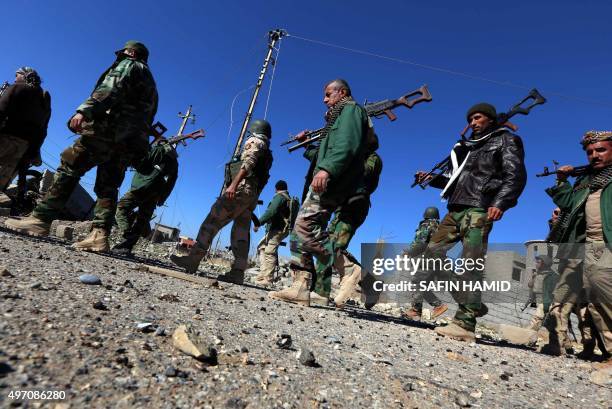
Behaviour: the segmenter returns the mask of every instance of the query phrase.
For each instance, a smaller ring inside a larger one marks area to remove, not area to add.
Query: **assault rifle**
[[[0,87],[0,98],[6,90],[10,85],[6,80]]]
[[[518,129],[512,124],[508,122],[512,117],[518,114],[528,115],[534,106],[546,103],[546,99],[534,88],[529,93],[529,94],[518,103],[512,106],[507,113],[498,114],[497,121],[500,125],[510,127],[514,130]],[[423,189],[431,183],[435,179],[446,173],[450,170],[451,162],[450,155],[438,163],[428,172],[420,178],[416,175],[413,183],[410,188],[413,188],[418,185]],[[463,141],[464,135],[467,131],[469,127],[465,127],[461,135]],[[528,101],[532,101],[525,106],[523,106]]]
[[[578,177],[584,175],[590,171],[590,165],[583,165],[579,166],[573,167],[573,170],[567,175],[573,177]],[[548,166],[545,166],[543,172],[535,175],[537,177],[544,177],[557,174],[557,167],[559,164],[558,162],[553,160],[553,171],[549,170]]]
[[[151,133],[154,137],[154,139],[151,143],[151,145],[160,141],[164,141],[176,147],[180,142],[183,146],[187,146],[185,140],[190,139],[195,140],[205,136],[205,133],[203,129],[200,129],[190,133],[186,134],[178,135],[168,138],[163,135],[167,130],[165,126],[158,121],[151,128]]]
[[[390,121],[395,121],[397,117],[392,110],[402,105],[411,110],[417,104],[421,102],[430,102],[432,98],[426,84],[417,89],[404,95],[396,99],[387,99],[372,103],[365,102],[364,107],[369,117],[381,118],[384,115],[388,117]],[[317,141],[321,139],[321,135],[324,128],[306,132],[303,136],[307,139],[301,141],[295,136],[280,144],[284,146],[297,141],[298,143],[288,148],[289,152],[293,151]],[[409,99],[414,96],[417,98]]]

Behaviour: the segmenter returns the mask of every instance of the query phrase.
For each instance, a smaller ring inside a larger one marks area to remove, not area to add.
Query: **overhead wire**
[[[518,89],[529,90],[534,87],[530,87],[508,81],[501,81],[485,77],[464,72],[417,62],[401,58],[389,56],[373,52],[335,44],[319,40],[307,38],[293,34],[287,33],[286,36],[300,40],[332,48],[339,49],[349,52],[368,56],[385,60],[413,66],[424,69],[475,80]],[[572,95],[555,92],[547,91],[546,96],[554,96],[568,100],[572,100],[593,105],[597,105],[608,108],[612,108],[612,102],[607,101],[603,101]]]
[[[276,55],[274,59],[273,67],[271,77],[270,83],[269,85],[264,114],[264,119],[267,119],[267,116],[270,98],[275,76],[275,71],[278,63],[282,41],[282,39],[279,39],[278,43],[278,47],[276,50]]]

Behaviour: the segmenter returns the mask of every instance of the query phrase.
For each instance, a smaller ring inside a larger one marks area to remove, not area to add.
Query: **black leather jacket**
[[[501,128],[483,142],[471,147],[463,145],[453,148],[457,154],[459,166],[465,160],[465,165],[445,194],[449,208],[456,207],[477,207],[485,209],[495,207],[503,211],[515,206],[526,184],[527,176],[524,161],[524,151],[522,141],[519,136],[512,133],[505,128]],[[447,176],[440,176],[430,183],[433,187],[444,188],[450,180]],[[469,151],[469,156],[465,159]]]

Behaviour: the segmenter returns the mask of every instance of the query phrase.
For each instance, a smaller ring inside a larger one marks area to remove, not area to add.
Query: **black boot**
[[[132,249],[137,242],[140,236],[130,236],[124,238],[124,240],[119,243],[112,248],[111,252],[116,254],[128,256],[132,254]]]

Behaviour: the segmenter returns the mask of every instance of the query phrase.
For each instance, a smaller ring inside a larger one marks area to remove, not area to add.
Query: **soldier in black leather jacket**
[[[432,180],[430,185],[443,189],[441,196],[448,201],[448,213],[442,221],[437,232],[433,235],[424,256],[430,258],[444,258],[448,250],[462,240],[464,261],[471,259],[475,266],[481,266],[476,260],[481,260],[483,266],[489,234],[493,222],[501,219],[505,211],[515,206],[526,184],[526,173],[522,140],[507,128],[497,123],[497,111],[491,104],[479,103],[468,110],[467,119],[472,132],[471,137],[456,144],[451,153],[451,167],[449,172]],[[473,341],[476,322],[476,317],[484,315],[486,308],[481,302],[481,295],[479,291],[452,294],[460,304],[452,324],[435,329],[438,334],[465,341]],[[459,276],[451,273],[450,279],[471,282],[481,282],[484,270],[480,267],[475,267]],[[417,172],[417,178],[422,179],[425,172]]]

